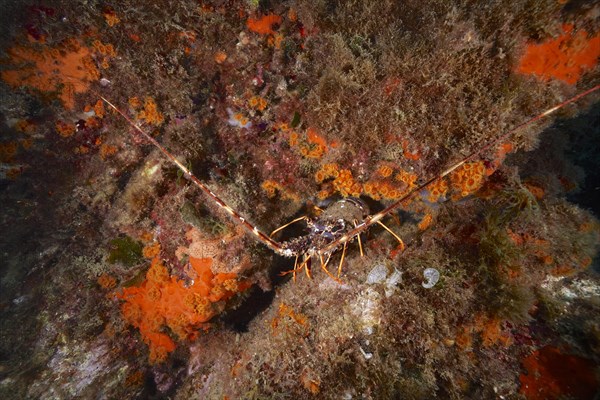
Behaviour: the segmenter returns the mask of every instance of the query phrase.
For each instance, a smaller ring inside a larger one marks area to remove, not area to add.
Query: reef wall
[[[567,104],[563,103],[600,84],[600,7],[597,2],[567,1],[183,1],[4,2],[0,63],[0,188],[2,237],[0,241],[0,394],[1,398],[362,399],[500,398],[523,399],[592,398],[597,393],[600,352],[598,249],[597,167],[600,142],[599,90]],[[328,243],[400,199],[399,207],[382,216],[381,222],[326,254],[304,257],[318,243]],[[272,237],[299,258],[278,256],[228,214],[229,208],[266,234],[299,219]],[[163,145],[182,164],[180,169],[144,135]],[[559,105],[558,109],[512,133],[513,128]],[[191,171],[211,195],[192,183],[184,170]]]

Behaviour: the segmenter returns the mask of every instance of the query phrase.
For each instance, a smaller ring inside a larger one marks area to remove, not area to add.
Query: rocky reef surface
[[[600,348],[599,204],[600,138],[600,7],[597,2],[567,1],[221,1],[2,2],[0,138],[0,397],[7,399],[399,399],[591,399],[598,395]],[[377,224],[331,249],[323,258],[305,256],[314,246],[321,247],[395,203]],[[241,219],[267,234],[295,220],[272,237],[293,255],[287,258],[271,250]],[[175,157],[179,167],[149,137]]]

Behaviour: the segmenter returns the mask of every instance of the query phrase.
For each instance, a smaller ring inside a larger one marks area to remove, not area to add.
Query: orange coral
[[[293,308],[282,302],[279,307],[277,316],[272,319],[271,325],[273,336],[277,336],[283,329],[288,334],[295,334],[305,336],[308,332],[308,318],[303,314],[295,312]]]
[[[397,200],[406,193],[406,187],[401,189],[397,188],[389,182],[383,181],[379,181],[375,180],[366,182],[363,186],[364,194],[370,197],[375,200],[385,199],[390,200]]]
[[[295,22],[298,20],[297,12],[294,8],[290,8],[288,11],[287,16],[290,21]]]
[[[524,184],[525,188],[538,200],[540,200],[544,197],[545,193],[544,189],[540,186],[528,182]]]
[[[98,118],[102,118],[105,116],[105,112],[104,103],[102,100],[98,100],[94,106],[93,109],[95,114]]]
[[[107,44],[103,44],[100,40],[94,40],[92,44],[93,47],[99,54],[104,55],[111,57],[115,57],[116,56],[116,52],[113,45],[108,43]]]
[[[226,53],[222,51],[220,51],[216,53],[215,52],[214,59],[217,64],[221,64],[226,61],[227,57],[228,57]]]
[[[289,140],[289,145],[292,147],[294,147],[298,145],[298,139],[299,137],[297,132],[293,131],[290,133]]]
[[[111,11],[104,11],[103,15],[107,24],[111,27],[112,27],[120,22],[120,20],[114,11],[110,10]]]
[[[309,153],[305,155],[310,158],[320,158],[327,150],[327,143],[325,139],[321,136],[312,128],[308,128],[307,132],[307,140],[310,146],[308,152]]]
[[[397,182],[400,182],[400,185],[389,180],[381,180],[382,177],[387,178],[391,177],[394,171],[390,165],[386,164],[381,164],[375,172],[377,178],[369,180],[362,185],[363,193],[375,200],[387,199],[388,200],[396,200],[407,194],[412,189],[416,186],[417,175],[403,170],[398,171],[393,179]]]
[[[56,48],[39,48],[16,46],[7,51],[14,68],[1,71],[1,79],[11,86],[16,87],[24,86],[44,92],[58,92],[60,100],[67,109],[73,109],[75,102],[75,94],[87,92],[91,81],[99,79],[100,75],[91,57],[90,49],[81,45],[77,40],[70,40]]]
[[[308,128],[306,132],[306,140],[300,140],[298,133],[294,131],[290,133],[289,144],[293,147],[297,146],[301,155],[308,158],[320,158],[328,151],[328,147],[334,148],[338,146],[338,142],[333,141],[328,144],[325,138],[317,133],[317,131],[313,128]],[[279,129],[283,130],[288,129],[287,124],[280,124]]]
[[[259,96],[252,96],[248,101],[249,106],[256,109],[260,111],[262,111],[266,108],[267,104],[267,101],[263,98]]]
[[[584,72],[591,69],[595,66],[600,55],[600,34],[590,38],[585,30],[581,30],[575,34],[573,24],[564,24],[562,28],[564,33],[556,39],[551,39],[539,44],[532,43],[527,45],[526,51],[515,71],[524,74],[533,74],[543,81],[547,81],[553,78],[558,79],[570,84],[575,84]]]
[[[472,350],[473,340],[473,330],[472,326],[468,325],[461,328],[458,333],[455,339],[455,342],[458,348],[464,351]]]
[[[333,182],[331,182],[332,190],[323,190],[319,193],[319,197],[324,198],[332,194],[336,191],[345,197],[351,196],[356,197],[360,196],[363,191],[362,185],[354,180],[352,173],[349,169],[340,169],[337,164],[324,164],[315,174],[315,181],[322,184],[325,180],[333,178]]]
[[[382,164],[384,165],[380,165],[377,170],[377,174],[384,178],[390,177],[393,172],[393,169],[388,165]]]
[[[505,347],[510,346],[513,342],[511,337],[508,332],[504,332],[502,328],[502,321],[497,318],[491,318],[489,319],[485,319],[477,328],[481,333],[482,343],[484,347],[490,347],[499,343]]]
[[[246,290],[250,285],[246,282],[238,282],[236,273],[222,273],[214,274],[211,269],[212,258],[190,258],[190,277],[193,283],[188,286],[182,281],[170,275],[158,257],[155,257],[146,275],[146,279],[140,286],[126,287],[117,297],[125,301],[120,308],[126,321],[138,329],[144,341],[150,348],[150,363],[163,362],[169,353],[175,349],[176,345],[169,335],[163,333],[165,326],[180,340],[195,339],[198,329],[220,311],[220,303],[230,298],[236,293]]]
[[[34,132],[36,127],[34,123],[30,121],[23,119],[21,119],[16,122],[14,126],[14,129],[20,132],[27,133],[32,133]]]
[[[438,202],[441,198],[445,198],[448,190],[448,184],[445,178],[440,178],[433,183],[429,187],[429,192],[428,201],[432,203]]]
[[[145,258],[152,259],[157,256],[160,252],[160,246],[159,242],[154,242],[156,243],[150,243],[146,245],[143,249],[143,255]]]
[[[247,21],[247,26],[250,31],[264,35],[271,35],[275,33],[273,29],[274,25],[280,24],[282,19],[280,16],[274,14],[270,14],[256,19],[250,17]]]
[[[129,105],[135,109],[139,109],[142,105],[141,102],[138,97],[135,96],[128,99],[128,101]]]
[[[475,317],[474,321],[462,327],[457,334],[455,341],[456,344],[461,350],[468,351],[472,350],[473,344],[473,335],[478,332],[481,336],[481,344],[485,347],[490,347],[499,344],[505,347],[512,345],[513,340],[509,332],[502,327],[502,321],[497,318],[490,318],[483,314],[480,314]]]
[[[105,273],[104,273],[98,277],[97,282],[103,289],[111,289],[115,287],[116,285],[116,279],[113,277]]]
[[[295,201],[299,201],[299,197],[296,193],[280,184],[272,180],[265,180],[261,185],[262,189],[267,193],[267,198],[274,198],[278,192],[283,199]]]
[[[316,377],[314,372],[306,366],[300,375],[299,379],[305,389],[313,395],[317,395],[320,391],[320,387],[321,381]]]
[[[327,164],[323,165],[319,171],[315,174],[315,179],[317,183],[321,183],[325,180],[331,178],[337,178],[339,175],[339,167],[335,164],[331,163],[333,164]]]
[[[246,128],[250,126],[250,120],[245,116],[241,113],[233,113],[233,111],[230,115],[229,123],[233,126],[237,126],[242,128]]]
[[[276,182],[272,180],[265,180],[261,185],[262,189],[267,193],[267,197],[270,198],[274,198],[276,194],[280,187],[280,185]]]
[[[76,132],[76,128],[75,124],[70,124],[60,120],[56,122],[55,126],[56,130],[59,134],[61,136],[64,138],[70,137],[71,136]]]
[[[432,215],[429,213],[427,213],[419,223],[418,226],[419,230],[423,231],[430,227],[431,223],[432,223],[433,219]]]
[[[154,235],[152,232],[148,231],[143,231],[140,235],[140,240],[145,243],[149,243],[153,241],[154,239]]]
[[[100,147],[99,153],[102,159],[105,160],[109,157],[117,153],[118,149],[116,146],[107,144],[102,144]]]
[[[483,184],[485,169],[483,162],[470,162],[464,164],[451,173],[450,177],[453,188],[459,193],[453,198],[457,199],[468,195],[480,189]]]
[[[416,181],[418,177],[416,174],[407,172],[403,170],[401,170],[396,174],[395,179],[400,182],[404,182],[408,187],[410,189],[414,188],[416,185]]]
[[[334,187],[341,195],[345,197],[350,196],[357,197],[361,194],[362,190],[361,185],[357,183],[354,179],[350,170],[346,169],[341,169],[338,176],[333,183]]]
[[[345,197],[350,196],[359,197],[363,190],[362,185],[355,181],[350,170],[346,169],[339,169],[338,164],[325,164],[315,174],[315,179],[317,183],[321,183],[330,178],[334,178],[332,183],[334,191],[338,192]],[[323,196],[327,193],[332,194],[327,191],[322,191]]]
[[[283,35],[279,33],[275,33],[274,35],[270,36],[267,40],[267,44],[271,47],[273,47],[277,49],[280,49],[283,42],[284,37]]]
[[[139,112],[137,116],[138,120],[145,120],[147,123],[152,124],[157,126],[163,123],[164,119],[163,114],[158,111],[157,105],[155,101],[152,97],[146,97],[144,101],[144,109]],[[130,104],[136,104],[140,102],[135,97],[129,100]]]
[[[17,153],[18,149],[18,144],[14,141],[10,141],[12,142],[8,142],[0,143],[0,162],[6,163],[11,162],[12,162]]]

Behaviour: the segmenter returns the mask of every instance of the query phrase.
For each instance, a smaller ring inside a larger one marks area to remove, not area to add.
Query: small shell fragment
[[[386,279],[388,271],[386,266],[382,264],[377,264],[376,266],[372,268],[367,277],[366,283],[369,284],[376,284],[383,283]]]
[[[393,271],[390,276],[386,279],[385,286],[385,293],[386,297],[391,297],[389,296],[393,295],[397,288],[397,284],[401,282],[402,280],[402,273],[396,269],[394,269],[394,273]]]
[[[433,287],[439,280],[440,276],[439,271],[434,268],[428,268],[424,270],[423,275],[426,280],[425,282],[422,282],[422,286],[427,289],[429,289]]]

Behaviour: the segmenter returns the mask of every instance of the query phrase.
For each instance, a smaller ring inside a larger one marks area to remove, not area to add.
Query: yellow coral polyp
[[[310,158],[320,158],[322,157],[324,153],[324,149],[321,147],[316,147],[314,148],[308,152],[307,157]]]
[[[485,168],[483,162],[472,162],[463,164],[463,165],[455,170],[450,176],[453,189],[458,193],[460,197],[465,197],[474,192],[480,189],[483,184],[485,173]]]
[[[237,291],[239,287],[238,282],[236,279],[228,279],[223,282],[223,288],[230,292],[235,292]]]
[[[395,179],[398,181],[403,182],[407,185],[409,189],[414,188],[416,185],[416,181],[418,177],[416,174],[407,172],[403,170],[401,170],[396,174]]]
[[[115,287],[116,283],[116,279],[113,277],[105,273],[104,273],[97,279],[97,283],[104,289],[111,289]]]
[[[292,191],[286,188],[282,185],[272,180],[266,180],[261,184],[261,188],[266,192],[268,198],[273,198],[279,193],[281,197],[285,199],[294,201],[298,201],[299,199],[298,195]]]
[[[275,197],[277,191],[281,188],[279,184],[277,182],[270,180],[266,180],[261,184],[261,188],[267,193],[267,197],[271,198]]]
[[[262,111],[266,108],[267,104],[267,101],[263,98],[259,96],[252,96],[248,101],[249,106],[260,111]]]
[[[381,165],[377,170],[377,174],[384,178],[390,177],[393,172],[393,169],[387,165]]]
[[[99,153],[102,159],[105,160],[110,156],[114,155],[118,150],[118,149],[115,145],[102,144],[100,148],[100,149]]]
[[[138,97],[130,97],[128,101],[129,105],[135,109],[139,109],[141,106],[141,102]]]
[[[333,183],[334,188],[344,197],[351,196],[358,197],[361,193],[362,189],[360,185],[357,185],[353,178],[351,171],[346,169],[340,170],[338,175],[335,179]]]
[[[120,20],[117,15],[113,12],[104,12],[103,15],[107,24],[111,27],[112,27],[120,22]]]
[[[116,56],[116,52],[112,44],[104,44],[99,40],[95,40],[92,44],[93,48],[99,53],[110,57],[114,57]]]
[[[429,191],[428,201],[432,203],[438,202],[441,198],[445,197],[448,190],[448,186],[447,182],[444,177],[436,181],[430,186]]]
[[[433,219],[432,215],[428,213],[428,214],[425,215],[418,225],[419,230],[421,230],[422,231],[428,229],[431,224]]]
[[[66,138],[71,136],[76,132],[76,128],[74,124],[70,124],[60,120],[56,122],[55,127],[57,131],[61,137]]]
[[[320,170],[315,173],[315,181],[318,183],[322,183],[326,178],[326,176],[323,170]]]
[[[338,192],[344,197],[351,196],[357,197],[362,193],[363,189],[362,185],[355,181],[350,170],[346,169],[342,169],[340,170],[337,164],[326,164],[321,167],[321,169],[315,173],[315,180],[317,183],[321,183],[328,179],[332,178],[334,179],[332,183],[334,190]],[[319,198],[325,198],[334,193],[327,190],[322,190],[318,195]]]
[[[150,124],[157,126],[164,122],[164,118],[163,114],[158,111],[158,107],[155,101],[152,97],[146,97],[144,101],[144,109],[139,112],[136,119],[143,120]],[[135,98],[131,98],[129,101],[132,106],[137,102],[140,101]]]
[[[329,190],[321,190],[316,195],[318,199],[323,200],[327,199],[329,197],[333,194],[333,192]]]
[[[298,145],[298,133],[294,131],[292,132],[291,133],[289,139],[289,145],[292,147],[294,147]]]
[[[157,256],[160,252],[160,245],[157,241],[156,243],[152,243],[145,246],[143,250],[143,255],[145,258],[152,259]]]
[[[146,274],[146,279],[151,282],[158,283],[165,283],[168,279],[168,272],[159,259],[155,257],[152,262],[150,268]]]

